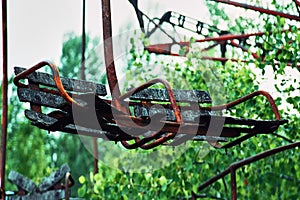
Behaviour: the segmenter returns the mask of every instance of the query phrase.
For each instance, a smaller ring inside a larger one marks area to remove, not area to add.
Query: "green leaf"
[[[165,176],[161,176],[159,179],[159,184],[162,185],[166,185],[167,184],[167,180]]]
[[[78,196],[81,197],[85,197],[86,191],[86,185],[83,185],[82,187],[78,189]]]
[[[79,178],[79,182],[80,184],[84,184],[86,179],[85,178],[84,176],[80,176]]]

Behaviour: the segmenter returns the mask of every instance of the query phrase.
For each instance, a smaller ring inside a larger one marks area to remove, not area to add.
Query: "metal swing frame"
[[[144,32],[146,37],[150,38],[152,34],[159,30],[173,41],[169,43],[152,44],[145,46],[145,49],[152,53],[174,56],[185,56],[189,51],[191,43],[186,41],[177,41],[161,27],[165,22],[175,27],[179,27],[195,33],[204,37],[204,38],[195,40],[194,43],[204,43],[210,44],[200,52],[205,52],[220,45],[221,57],[202,56],[201,59],[206,60],[218,61],[224,63],[228,61],[237,62],[247,62],[247,60],[242,60],[235,58],[227,58],[226,56],[227,46],[240,49],[244,52],[249,52],[249,48],[246,45],[248,39],[250,38],[263,36],[267,34],[271,34],[271,32],[260,32],[236,34],[226,30],[222,30],[212,25],[207,24],[203,22],[172,11],[168,11],[159,18],[151,18],[139,9],[138,4],[138,0],[130,0],[130,2],[134,8],[142,31]],[[209,0],[218,3],[227,4],[233,6],[255,11],[269,15],[277,16],[296,21],[300,21],[300,4],[298,0],[293,0],[297,9],[299,16],[260,7],[238,2],[225,0]],[[172,51],[172,46],[178,45],[181,47],[186,47],[185,52],[183,55],[176,51]],[[261,62],[265,62],[263,54],[260,56],[254,52],[250,52],[253,58],[258,60]],[[152,23],[155,27],[147,31],[145,28],[146,24],[144,19],[148,19],[148,26]],[[211,33],[214,33],[218,36],[210,36],[207,34],[203,33],[203,29]],[[289,32],[292,30],[288,29],[287,30],[283,30],[280,32]],[[300,63],[296,63],[297,68],[300,69]],[[287,63],[287,66],[291,66],[293,63]],[[280,63],[275,62],[275,66]],[[209,43],[213,41],[213,45]]]

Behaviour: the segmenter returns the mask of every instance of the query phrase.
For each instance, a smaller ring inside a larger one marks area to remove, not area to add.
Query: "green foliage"
[[[72,78],[80,78],[80,71],[82,58],[81,54],[82,48],[82,40],[81,36],[76,35],[73,33],[69,33],[65,35],[62,50],[61,61],[61,65],[60,69],[62,76]],[[85,69],[86,80],[95,81],[99,83],[105,83],[105,74],[102,74],[105,68],[101,69],[101,66],[103,66],[103,62],[100,58],[98,50],[99,50],[99,38],[91,38],[88,34],[86,37],[85,64],[86,71]]]
[[[23,104],[18,100],[16,93],[16,88],[12,87],[12,78],[9,81],[9,94],[13,94],[9,97],[8,108],[8,125],[6,165],[6,175],[8,175],[11,170],[17,171],[23,174],[38,183],[38,182],[42,181],[42,178],[49,174],[50,167],[50,163],[49,150],[45,145],[49,141],[47,136],[44,131],[30,125],[30,122],[23,117],[23,112],[25,108]],[[8,182],[6,189],[9,190],[16,190],[15,186],[13,186]]]
[[[78,135],[74,135],[62,133],[60,133],[59,136],[52,140],[50,148],[51,148],[55,158],[54,162],[56,166],[60,166],[64,163],[68,163],[71,169],[72,177],[76,180],[83,174],[87,175],[93,168],[93,163],[94,159],[90,152],[86,149],[82,143],[81,139]],[[67,33],[65,37],[62,50],[60,71],[62,76],[70,78],[75,78],[80,79],[81,57],[81,36],[76,35],[73,33]],[[85,65],[86,69],[85,71],[86,79],[90,81],[94,81],[100,83],[106,83],[106,75],[101,73],[105,70],[104,69],[100,70],[103,62],[100,58],[98,50],[99,40],[98,38],[91,38],[87,34],[86,39]],[[80,185],[77,181],[72,189],[73,193],[75,193]]]
[[[11,78],[9,82],[9,89],[8,126],[7,148],[6,175],[12,170],[20,172],[37,183],[41,182],[43,178],[50,174],[50,172],[59,167],[64,163],[68,163],[72,171],[72,177],[76,180],[83,174],[87,174],[93,167],[93,158],[87,150],[83,146],[79,137],[75,135],[68,135],[63,133],[59,134],[47,134],[47,132],[31,125],[29,120],[24,117],[24,110],[29,108],[28,104],[21,103],[18,99],[16,89]],[[61,76],[72,78],[78,77],[77,74],[79,71],[81,60],[81,38],[72,33],[65,35],[65,41],[63,45],[61,61],[63,66],[60,68]],[[102,62],[97,55],[96,51],[98,43],[98,38],[91,39],[87,36],[86,66],[89,66],[86,73],[89,80],[105,83],[105,75],[99,75],[99,68]],[[7,181],[6,190],[15,190],[18,189]],[[79,186],[79,182],[75,182],[75,186],[71,189],[75,192]],[[0,111],[3,110],[1,106]]]

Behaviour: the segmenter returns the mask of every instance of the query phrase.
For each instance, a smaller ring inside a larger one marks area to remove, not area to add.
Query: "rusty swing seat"
[[[266,134],[274,132],[279,126],[287,122],[287,120],[281,120],[275,102],[269,94],[263,91],[258,91],[226,105],[202,107],[201,105],[211,103],[211,98],[207,92],[195,90],[172,90],[166,81],[158,79],[149,82],[113,100],[104,99],[107,93],[104,85],[91,82],[60,77],[56,67],[52,62],[44,61],[28,69],[15,67],[15,77],[14,82],[18,87],[18,96],[21,102],[30,102],[30,109],[25,110],[25,116],[32,121],[32,125],[50,131],[60,131],[75,134],[79,134],[106,139],[116,142],[120,141],[125,148],[132,149],[137,148],[150,149],[162,144],[176,146],[188,140],[206,140],[215,146],[229,148],[257,134]],[[228,109],[258,95],[263,95],[268,98],[275,115],[276,120],[258,120],[220,116],[215,115],[213,111]],[[52,74],[37,72],[38,69],[45,66],[51,66]],[[147,88],[155,83],[162,83],[167,89]],[[93,114],[97,118],[96,122],[90,119]],[[177,103],[186,103],[180,108]],[[229,138],[238,138],[228,143]],[[217,142],[228,142],[222,146]],[[22,79],[26,79],[28,84],[21,82]],[[215,128],[213,123],[218,123]]]
[[[207,92],[195,90],[173,90],[167,81],[160,79],[154,79],[121,95],[114,63],[112,40],[110,0],[102,0],[102,9],[104,48],[104,52],[107,76],[111,97],[108,97],[105,86],[91,82],[60,77],[57,67],[49,61],[43,61],[28,69],[15,67],[15,75],[14,82],[18,89],[18,96],[21,102],[30,102],[30,109],[25,110],[25,116],[37,127],[50,131],[60,131],[68,133],[85,135],[104,139],[121,143],[126,149],[133,149],[137,148],[150,149],[160,145],[177,146],[188,140],[205,140],[216,147],[228,148],[238,144],[245,140],[258,134],[272,134],[281,125],[288,122],[285,120],[281,120],[277,107],[271,95],[264,91],[257,91],[227,104],[218,106],[211,106],[212,100]],[[228,116],[217,115],[217,113],[229,109],[259,95],[266,97],[270,104],[275,116],[275,120],[263,120],[239,118],[235,118]],[[52,74],[43,73],[36,71],[45,66],[50,66]],[[155,89],[150,87],[156,84],[161,84],[166,89]],[[130,0],[131,4],[138,1]]]

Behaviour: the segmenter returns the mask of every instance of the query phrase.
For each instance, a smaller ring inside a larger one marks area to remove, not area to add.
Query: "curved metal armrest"
[[[145,83],[136,88],[132,89],[123,95],[118,98],[118,100],[124,100],[124,99],[129,97],[135,93],[136,93],[153,85],[157,83],[162,83],[166,89],[168,94],[172,109],[173,109],[174,113],[177,123],[182,123],[182,118],[180,112],[179,106],[178,106],[172,89],[169,83],[166,81],[162,79],[158,78],[156,78]]]
[[[66,174],[65,181],[65,196],[66,200],[69,200],[70,196],[69,189],[71,187],[75,184],[75,182],[73,178],[70,173],[71,172],[67,172]]]
[[[180,110],[177,103],[172,89],[169,83],[166,81],[162,79],[158,78],[151,80],[143,84],[138,87],[131,90],[126,93],[118,98],[117,101],[122,101],[127,98],[128,98],[132,95],[157,83],[162,83],[166,89],[168,94],[172,109],[173,109],[177,124],[181,124],[182,123],[182,119]],[[155,141],[148,144],[145,143],[147,143],[154,139],[161,132],[157,132],[152,134],[152,136],[145,138],[141,140],[139,138],[135,138],[135,142],[134,144],[130,144],[126,141],[121,141],[122,145],[126,148],[131,149],[140,147],[143,149],[150,149],[160,145],[171,139],[175,137],[176,133],[169,133],[166,135],[160,138],[155,140]]]
[[[277,107],[274,100],[271,95],[268,92],[260,90],[249,94],[236,100],[226,104],[214,106],[208,107],[200,107],[200,109],[211,111],[209,110],[222,110],[226,109],[231,108],[248,100],[256,96],[263,95],[261,96],[265,96],[270,104],[276,120],[280,120],[280,115]]]
[[[80,104],[73,99],[66,91],[62,83],[57,66],[53,63],[50,61],[43,61],[24,71],[17,75],[14,79],[14,84],[19,87],[28,87],[28,85],[26,85],[20,82],[21,79],[24,79],[29,75],[33,73],[37,70],[45,66],[49,66],[51,69],[54,79],[54,81],[59,92],[62,97],[70,104],[76,104],[74,105],[80,106]]]

